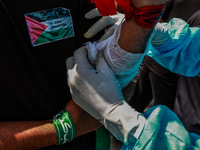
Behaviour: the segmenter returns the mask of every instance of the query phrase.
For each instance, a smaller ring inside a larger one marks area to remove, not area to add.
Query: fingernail
[[[91,38],[93,34],[94,33],[90,30],[89,30],[83,35],[87,38]]]
[[[87,33],[84,33],[84,37],[87,38],[88,38],[88,37]]]
[[[87,31],[85,34],[84,32],[84,37],[87,38],[91,38],[91,36]]]

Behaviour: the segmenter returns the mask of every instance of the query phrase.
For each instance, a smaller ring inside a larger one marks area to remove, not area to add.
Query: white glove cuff
[[[105,127],[107,129],[119,140],[122,142],[127,145],[132,144],[134,144],[140,135],[143,129],[146,122],[146,120],[144,116],[140,113],[131,108],[124,100],[123,103],[118,105],[113,105],[113,107],[108,108],[105,113],[103,117],[104,118],[102,123]]]

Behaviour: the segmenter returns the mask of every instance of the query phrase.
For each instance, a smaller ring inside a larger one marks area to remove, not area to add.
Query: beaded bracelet
[[[73,120],[69,113],[64,109],[65,110],[62,110],[57,114],[53,117],[53,124],[56,130],[57,138],[57,145],[65,144],[66,143],[72,141],[75,137],[75,125]]]

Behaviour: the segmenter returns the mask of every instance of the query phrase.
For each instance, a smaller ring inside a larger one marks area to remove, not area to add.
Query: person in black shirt
[[[66,69],[65,62],[68,57],[72,56],[74,51],[87,41],[83,35],[87,30],[96,20],[84,20],[84,14],[95,6],[86,0],[72,0],[68,1],[56,0],[45,1],[35,0],[24,1],[24,0],[15,1],[7,0],[0,0],[0,7],[0,71],[0,94],[0,149],[38,149],[44,147],[44,149],[63,149],[84,150],[95,149],[95,132],[90,132],[102,126],[96,120],[81,109],[71,100],[71,96],[67,84]],[[51,122],[54,115],[64,108],[70,113],[76,126],[76,137],[86,134],[64,145],[56,145],[56,137],[55,129]],[[103,34],[101,33],[92,39],[96,40]]]
[[[100,123],[85,112],[72,101],[69,90],[67,86],[66,69],[65,62],[67,58],[73,55],[74,51],[87,41],[83,36],[86,31],[96,20],[92,20],[92,24],[84,24],[83,15],[89,10],[84,11],[90,3],[85,0],[64,1],[60,0],[42,1],[34,0],[26,1],[22,1],[0,0],[0,24],[1,42],[0,47],[1,51],[0,60],[1,75],[0,78],[1,82],[0,129],[0,146],[3,149],[38,149],[42,148],[47,149],[71,149],[75,150],[94,149],[95,141],[95,136],[94,132],[87,135],[80,136],[101,127]],[[119,40],[119,45],[126,51],[133,53],[143,53],[154,26],[161,17],[157,17],[151,28],[147,28],[139,25],[132,19],[126,20],[123,24]],[[161,5],[163,9],[167,0],[159,0],[151,2],[147,0],[142,1],[130,0],[136,9],[150,5]],[[76,137],[80,137],[71,142]],[[135,42],[128,42],[130,40]]]

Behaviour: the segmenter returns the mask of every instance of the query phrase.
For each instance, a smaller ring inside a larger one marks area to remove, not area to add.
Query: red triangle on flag
[[[37,21],[30,18],[26,16],[25,16],[27,24],[27,25],[29,32],[32,44],[33,44],[38,37],[43,33],[48,26]]]

